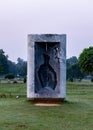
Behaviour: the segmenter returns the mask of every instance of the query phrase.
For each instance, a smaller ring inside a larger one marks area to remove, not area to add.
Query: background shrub
[[[91,79],[91,82],[93,82],[93,76]]]
[[[16,77],[12,74],[10,73],[5,75],[5,79],[14,79]]]

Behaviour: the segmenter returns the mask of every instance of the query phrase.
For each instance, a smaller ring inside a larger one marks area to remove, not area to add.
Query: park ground
[[[0,130],[93,130],[93,83],[89,82],[67,82],[67,96],[64,102],[59,106],[47,106],[49,107],[41,106],[36,106],[32,103],[27,100],[26,95],[26,84],[20,83],[15,84],[11,83],[0,83]]]

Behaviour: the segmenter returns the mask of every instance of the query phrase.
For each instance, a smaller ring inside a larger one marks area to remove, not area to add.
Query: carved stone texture
[[[27,85],[27,96],[29,99],[32,98],[53,98],[65,98],[66,96],[66,35],[64,34],[40,34],[42,35],[34,34],[30,34],[32,35],[28,35],[28,71],[27,78],[28,76]]]

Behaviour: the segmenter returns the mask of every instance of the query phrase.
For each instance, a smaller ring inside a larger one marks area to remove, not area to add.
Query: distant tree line
[[[67,80],[73,81],[73,79],[77,79],[81,80],[85,75],[82,71],[81,73],[81,69],[80,69],[78,60],[76,56],[74,56],[66,60],[66,68],[67,66],[66,70],[67,72],[65,73],[67,73],[66,77],[67,75]]]
[[[76,56],[72,56],[72,57],[66,60],[66,68],[67,78],[66,76],[67,80],[73,81],[71,80],[76,79],[82,80],[81,79],[88,74],[92,74],[90,75],[93,76],[93,47],[88,47],[90,48],[85,48],[80,55],[78,59],[77,58]],[[1,76],[4,75],[9,74],[10,77],[12,77],[11,74],[15,75],[13,76],[22,77],[26,77],[27,73],[27,61],[22,60],[24,59],[19,58],[17,59],[17,63],[13,62],[9,60],[8,59],[8,55],[5,55],[5,51],[4,53],[3,49],[0,49],[0,74]]]
[[[13,62],[9,60],[8,59],[8,55],[5,55],[5,51],[4,53],[3,49],[0,49],[0,76],[6,75],[7,74],[11,74],[15,76],[16,78],[16,76],[21,77],[26,77],[27,73],[27,62],[20,58],[17,59],[17,63]]]
[[[10,77],[8,78],[13,78],[13,76],[18,77],[26,77],[27,73],[27,61],[22,60],[24,59],[19,58],[17,59],[17,63],[13,62],[9,60],[8,61],[8,56],[4,54],[6,53],[1,49],[0,50],[0,75],[5,75],[5,78]],[[78,79],[82,79],[84,75],[81,71],[79,66],[77,57],[74,56],[66,60],[66,64],[67,68],[66,66],[67,70],[66,68],[67,74],[67,80]]]
[[[67,80],[71,79],[69,80],[78,79],[82,79],[84,77],[89,75],[91,79],[92,83],[93,81],[93,46],[91,46],[88,48],[83,49],[83,50],[79,56],[78,60],[77,57],[74,56],[66,60],[67,68]]]

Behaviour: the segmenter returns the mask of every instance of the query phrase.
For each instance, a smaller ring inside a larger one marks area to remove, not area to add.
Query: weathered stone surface
[[[65,98],[66,96],[66,35],[64,34],[43,34],[40,35],[36,34],[30,34],[32,35],[28,35],[28,65],[27,84],[27,96],[29,99],[32,98]]]

